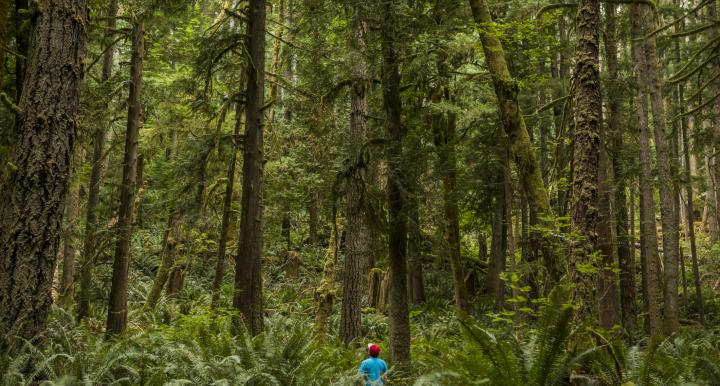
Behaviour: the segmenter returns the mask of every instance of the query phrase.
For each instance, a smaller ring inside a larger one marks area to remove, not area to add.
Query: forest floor
[[[144,299],[152,283],[150,259],[136,258],[134,272],[149,272],[131,279],[128,333],[108,341],[104,335],[105,309],[96,308],[92,316],[80,324],[76,322],[73,307],[54,306],[45,342],[40,350],[28,345],[21,355],[0,357],[0,384],[7,385],[349,385],[357,383],[357,367],[364,358],[367,342],[378,343],[383,349],[382,358],[389,358],[387,316],[372,309],[364,308],[362,323],[365,336],[357,345],[346,347],[336,339],[340,305],[336,302],[328,335],[316,335],[314,292],[320,260],[306,253],[303,271],[299,279],[289,280],[280,266],[266,264],[265,287],[266,324],[264,333],[253,338],[246,334],[232,335],[231,328],[232,314],[228,309],[213,315],[210,308],[210,279],[200,266],[190,269],[179,300],[163,299],[153,311],[143,310]],[[391,385],[532,385],[560,384],[634,385],[717,385],[720,378],[720,332],[715,323],[716,292],[708,293],[708,318],[712,327],[684,326],[681,332],[663,341],[654,342],[638,336],[631,344],[578,322],[562,301],[548,301],[542,312],[525,311],[517,318],[512,312],[492,313],[490,299],[481,296],[474,301],[474,318],[457,318],[448,300],[453,298],[442,280],[442,269],[427,277],[428,303],[411,307],[412,367],[404,372],[393,367],[390,372]],[[701,247],[705,259],[718,254],[717,248]],[[231,299],[232,285],[223,287],[223,299]],[[708,283],[715,278],[708,274]]]

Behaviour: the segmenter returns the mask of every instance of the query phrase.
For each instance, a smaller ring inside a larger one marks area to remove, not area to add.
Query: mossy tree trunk
[[[598,222],[598,183],[602,104],[599,68],[599,33],[600,9],[598,0],[582,0],[577,3],[576,24],[576,65],[575,69],[576,89],[574,96],[574,118],[575,128],[574,139],[575,143],[574,156],[572,229],[578,239],[573,240],[572,265],[570,281],[576,284],[576,298],[581,304],[579,315],[590,316],[595,308],[596,295],[594,277],[598,263],[592,260],[598,244],[597,226]]]
[[[35,20],[27,58],[27,68],[19,104],[22,111],[17,118],[20,136],[11,158],[16,167],[0,190],[0,311],[0,330],[11,346],[19,346],[21,339],[34,340],[45,328],[52,301],[51,293],[70,175],[70,159],[73,151],[77,128],[76,116],[79,106],[79,92],[83,74],[83,58],[87,39],[88,9],[86,0],[45,0],[37,3],[42,7]]]
[[[474,20],[479,26],[479,34],[488,67],[492,78],[498,105],[500,120],[507,138],[506,144],[510,148],[512,158],[516,166],[522,191],[527,195],[529,204],[537,208],[540,216],[551,215],[547,192],[543,183],[540,165],[532,148],[530,139],[519,104],[519,85],[512,77],[507,64],[504,51],[487,4],[485,0],[469,0]],[[559,278],[559,269],[552,246],[552,240],[545,238],[541,241],[546,268],[550,282],[556,282]]]
[[[175,260],[179,224],[176,220],[174,214],[168,215],[168,220],[164,234],[163,241],[163,246],[160,258],[160,263],[154,277],[152,286],[146,298],[144,306],[145,310],[150,310],[154,309],[160,299],[163,287],[167,281]],[[173,208],[170,213],[174,212]]]

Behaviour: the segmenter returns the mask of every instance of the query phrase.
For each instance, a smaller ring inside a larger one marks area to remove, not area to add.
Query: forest
[[[720,0],[159,0],[0,0],[0,385],[500,385],[720,385]],[[364,369],[377,355],[387,363],[379,378]]]

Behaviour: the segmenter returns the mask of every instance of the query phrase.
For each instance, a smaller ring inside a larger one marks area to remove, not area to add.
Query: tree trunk
[[[703,223],[705,224],[705,228],[712,242],[716,242],[720,233],[720,219],[718,219],[718,212],[716,204],[716,181],[713,175],[714,161],[708,154],[712,154],[715,150],[712,146],[708,145],[705,149],[705,173],[707,189],[705,195],[705,204],[703,214]]]
[[[689,243],[692,269],[694,278],[695,294],[695,306],[698,312],[700,324],[704,324],[704,308],[701,281],[698,264],[694,220],[693,189],[690,153],[690,144],[687,133],[690,128],[690,121],[685,115],[685,107],[684,86],[681,82],[676,85],[675,94],[678,112],[684,116],[676,121],[679,129],[679,140],[682,150],[682,162],[683,170],[678,174],[682,173],[683,178],[685,182],[686,202],[684,203],[685,241]],[[683,286],[684,299],[687,307],[688,298],[687,283],[685,273],[685,263],[683,258],[681,267]],[[680,42],[675,38],[674,45],[674,61],[679,66],[681,62]],[[676,33],[681,31],[685,26],[683,21],[674,27]],[[681,248],[681,258],[683,252]],[[677,5],[678,1],[673,2]]]
[[[14,16],[15,26],[15,38],[16,52],[19,54],[16,58],[15,68],[16,102],[20,102],[22,93],[24,86],[24,82],[28,65],[28,58],[30,34],[30,26],[26,22],[27,18],[20,14],[20,10],[29,10],[29,4],[28,0],[15,0],[15,12]],[[16,126],[20,124],[20,117],[16,117]]]
[[[132,233],[132,212],[133,208],[137,173],[137,160],[139,136],[139,128],[141,109],[142,78],[144,47],[144,27],[142,22],[134,19],[132,31],[132,44],[130,88],[128,100],[128,116],[123,165],[123,178],[120,195],[120,204],[117,228],[117,237],[114,258],[112,281],[109,300],[106,334],[111,335],[118,334],[125,331],[127,324],[128,271],[130,258],[130,244]]]
[[[408,233],[407,242],[407,287],[408,301],[412,304],[418,305],[425,301],[425,293],[422,268],[423,260],[422,235],[420,223],[420,198],[423,193],[420,179],[426,167],[424,157],[417,157],[422,151],[422,140],[420,132],[414,131],[406,138],[405,154],[406,188],[407,194],[406,198],[407,226]],[[420,98],[415,110],[418,114],[424,100]]]
[[[687,129],[683,124],[681,131],[683,146],[683,155],[685,163],[684,171],[686,183],[686,223],[687,227],[686,231],[686,235],[690,243],[691,261],[694,280],[695,294],[695,305],[698,312],[700,324],[704,324],[704,304],[702,292],[701,278],[699,270],[698,258],[695,233],[694,220],[693,190],[692,183],[692,176],[691,172],[689,142],[687,133]],[[680,89],[679,100],[682,101],[682,89]]]
[[[422,235],[420,225],[418,187],[416,183],[412,192],[412,196],[408,198],[408,297],[412,304],[420,304],[425,302],[425,290],[424,286],[422,262]],[[410,180],[409,184],[414,184]]]
[[[671,167],[670,151],[667,140],[664,102],[661,87],[661,81],[658,68],[659,64],[656,46],[656,40],[653,36],[644,40],[646,57],[644,62],[646,74],[644,78],[650,91],[658,174],[661,217],[664,265],[664,303],[663,326],[665,334],[669,335],[678,330],[679,326],[678,301],[678,262],[679,238],[674,209],[674,199],[673,178]],[[643,36],[648,34],[655,29],[654,17],[649,11],[648,6],[644,6],[639,11],[641,19]]]
[[[604,328],[609,329],[620,323],[620,307],[618,303],[618,276],[616,272],[614,247],[615,243],[612,232],[612,218],[610,204],[610,180],[608,174],[609,161],[604,144],[606,137],[601,125],[598,167],[598,220],[597,224],[598,248],[602,255],[601,274],[599,278],[597,299],[600,313],[600,326]]]
[[[4,45],[7,40],[8,34],[8,26],[10,22],[9,16],[10,0],[0,0],[0,40]],[[8,127],[0,128],[0,150],[4,147],[10,147],[12,144],[12,138],[14,135],[14,127],[8,125]],[[5,73],[6,48],[0,49],[0,85],[2,85]],[[7,160],[4,159],[5,155],[0,155],[0,165],[5,165]],[[0,183],[2,183],[3,174],[3,169],[0,167]]]
[[[173,256],[175,263],[170,270],[165,288],[167,298],[171,300],[176,300],[179,298],[179,294],[183,287],[184,283],[184,275],[188,265],[185,259],[183,258],[178,259]],[[176,249],[172,249],[173,254],[177,253]]]
[[[389,301],[390,305],[389,320],[390,356],[395,365],[401,368],[408,366],[410,361],[410,329],[407,296],[406,269],[406,258],[407,236],[405,198],[403,192],[403,144],[404,130],[401,124],[401,110],[399,60],[396,50],[398,19],[393,2],[383,1],[381,28],[382,63],[382,86],[388,138],[387,153],[387,187],[389,222],[389,260],[390,278]]]
[[[135,195],[133,207],[133,226],[142,227],[142,196],[144,191],[143,187],[144,166],[145,164],[144,155],[140,152],[137,157],[136,164],[136,172]]]
[[[366,28],[363,7],[358,4],[354,8],[351,20],[352,36],[350,41],[351,53],[351,74],[352,78],[349,147],[349,163],[347,171],[347,207],[346,211],[347,223],[347,243],[343,281],[343,294],[340,325],[340,338],[343,343],[348,344],[361,337],[361,307],[363,275],[363,262],[367,260],[370,244],[365,199],[365,179],[368,157],[367,151],[363,149],[366,138],[366,117],[368,110],[367,92],[368,88],[368,67],[364,57],[366,49]]]
[[[605,46],[609,88],[607,102],[608,109],[607,116],[608,135],[613,135],[612,167],[614,172],[615,227],[618,261],[620,272],[620,298],[622,318],[622,324],[626,332],[630,335],[636,330],[637,309],[636,302],[635,275],[635,267],[634,254],[630,246],[631,241],[628,234],[628,219],[626,190],[627,184],[626,167],[622,157],[623,141],[622,110],[621,99],[615,97],[621,91],[618,76],[617,29],[616,24],[616,6],[612,4],[606,4]]]
[[[576,25],[577,32],[575,77],[577,83],[574,97],[575,113],[575,141],[574,156],[572,228],[578,239],[573,242],[573,257],[570,281],[576,284],[576,300],[581,302],[580,315],[589,316],[597,298],[593,281],[591,267],[596,265],[591,258],[598,245],[597,227],[598,223],[598,183],[601,127],[602,99],[600,91],[599,60],[599,30],[600,12],[598,0],[582,0],[577,4]]]
[[[76,177],[70,180],[77,180],[70,183],[69,192],[65,214],[65,220],[63,258],[63,268],[59,291],[59,301],[65,305],[70,305],[72,302],[74,291],[74,282],[76,266],[77,244],[77,232],[79,224],[80,212],[80,191],[81,187]],[[81,146],[76,146],[75,152],[72,162],[72,170],[71,174],[75,174],[83,162],[83,156]]]
[[[23,111],[18,116],[20,139],[11,158],[16,168],[0,191],[0,316],[0,329],[13,347],[19,345],[22,339],[32,340],[44,330],[52,301],[51,293],[70,173],[70,159],[73,149],[77,124],[75,119],[79,104],[79,89],[83,74],[82,58],[85,50],[88,11],[86,0],[61,1],[47,0],[42,2],[42,11],[36,17],[27,58],[28,67],[19,106]]]
[[[318,216],[317,199],[317,195],[315,191],[310,192],[307,203],[308,219],[308,223],[309,241],[311,246],[316,247],[318,244]]]
[[[281,231],[281,238],[284,242],[284,250],[282,254],[284,269],[288,278],[291,270],[290,263],[292,251],[291,229],[292,227],[290,215],[290,204],[289,200],[285,200],[282,204],[282,208]]]
[[[547,192],[543,183],[540,166],[533,151],[518,100],[519,86],[509,72],[502,45],[494,28],[494,24],[487,3],[483,0],[469,0],[474,20],[478,24],[483,26],[480,30],[480,39],[493,82],[496,96],[498,101],[500,117],[511,153],[518,170],[520,183],[522,190],[527,196],[530,204],[537,208],[541,215],[550,214]],[[556,282],[559,278],[559,269],[555,254],[552,250],[552,240],[546,238],[541,241],[545,263],[550,282]]]
[[[95,132],[90,180],[88,187],[89,192],[86,207],[86,217],[83,250],[83,260],[80,270],[80,283],[78,301],[77,318],[81,320],[89,315],[91,298],[92,276],[95,254],[95,244],[98,227],[97,209],[100,199],[100,185],[103,168],[103,154],[106,137],[106,128],[98,127]],[[107,31],[105,37],[106,45],[112,38],[112,32],[116,27],[116,17],[118,10],[118,0],[111,0],[107,12]],[[103,64],[101,78],[103,85],[111,78],[115,48],[108,48],[103,55]]]
[[[145,310],[150,310],[154,309],[161,296],[162,290],[167,281],[175,261],[178,232],[178,224],[173,208],[171,208],[163,239],[163,247],[161,254],[160,263],[154,277],[152,286],[147,296],[144,306]]]
[[[504,308],[504,301],[505,287],[500,276],[505,269],[507,241],[507,228],[505,220],[505,213],[507,209],[505,202],[505,177],[509,172],[509,162],[508,151],[505,147],[501,145],[499,150],[500,156],[500,163],[496,177],[496,189],[494,201],[495,207],[494,212],[492,232],[490,260],[488,267],[488,276],[487,278],[488,290],[493,296],[494,300],[494,309],[498,312]]]
[[[636,78],[639,86],[635,103],[640,131],[640,160],[641,168],[640,173],[641,215],[642,253],[646,268],[643,272],[643,278],[647,293],[645,299],[648,316],[647,323],[650,334],[654,336],[662,336],[662,318],[660,308],[661,296],[658,279],[660,275],[657,253],[657,240],[651,170],[652,163],[650,153],[648,118],[648,83],[646,79],[646,61],[645,46],[641,40],[634,40],[632,52]],[[632,36],[637,39],[644,36],[643,27],[643,13],[638,4],[631,6],[631,22]]]
[[[262,265],[263,236],[262,215],[263,161],[263,118],[265,66],[265,0],[250,0],[247,47],[249,55],[248,78],[246,96],[247,100],[246,113],[246,125],[244,143],[242,196],[240,233],[236,260],[234,307],[240,312],[240,316],[251,334],[256,335],[263,330]]]
[[[219,236],[212,296],[211,308],[216,311],[220,308],[220,293],[225,272],[225,264],[228,234],[232,213],[232,200],[233,198],[237,158],[237,153],[240,141],[240,128],[242,124],[241,116],[243,112],[241,103],[237,101],[236,108],[236,121],[230,160],[227,173],[227,178],[225,194],[223,204],[223,213],[219,232]]]
[[[438,154],[438,169],[441,174],[443,189],[445,224],[445,233],[449,249],[450,264],[452,269],[455,306],[461,311],[468,312],[468,307],[467,295],[465,287],[460,245],[459,208],[458,209],[456,188],[457,180],[457,164],[455,150],[455,132],[456,118],[454,113],[449,112],[445,114],[438,115],[433,119],[434,139]]]
[[[712,153],[712,175],[714,190],[714,201],[712,207],[713,210],[709,213],[714,222],[714,229],[709,235],[712,242],[717,243],[720,239],[720,157],[717,155],[720,154],[720,98],[716,98],[714,102],[709,106],[711,109],[711,116],[714,116],[714,120],[711,125],[713,126],[713,140],[715,145]],[[705,12],[707,20],[718,21],[717,5],[717,1],[709,1],[706,8]],[[712,39],[720,35],[720,29],[716,23],[714,27],[708,30],[708,39]],[[720,60],[716,57],[711,64],[712,70],[720,70]],[[716,81],[712,88],[712,95],[718,95],[720,88]],[[702,93],[700,93],[697,98],[702,100]],[[700,82],[700,77],[702,69],[698,75],[698,82]]]
[[[598,122],[599,133],[598,154],[598,213],[596,230],[598,239],[597,247],[602,256],[601,267],[601,273],[598,279],[597,303],[599,307],[599,325],[608,330],[620,322],[618,300],[617,277],[615,273],[614,254],[614,241],[612,231],[612,226],[610,202],[610,193],[609,162],[605,144],[606,135],[602,125],[602,109],[600,109],[600,122]],[[599,39],[597,42],[599,51]],[[598,28],[600,27],[598,19]]]
[[[339,246],[340,242],[339,235],[342,234],[343,228],[342,223],[338,223],[337,219],[331,231],[330,238],[324,261],[323,274],[320,283],[314,294],[317,305],[317,309],[315,317],[315,331],[322,340],[328,331],[328,319],[332,313],[332,309],[335,297],[335,284],[334,280]]]

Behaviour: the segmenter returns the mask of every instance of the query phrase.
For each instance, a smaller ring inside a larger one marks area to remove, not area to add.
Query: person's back
[[[385,374],[388,370],[386,362],[378,357],[380,350],[379,346],[372,344],[368,346],[369,358],[365,359],[360,365],[359,369],[359,373],[363,378],[363,384],[366,386],[380,386],[385,384]]]

